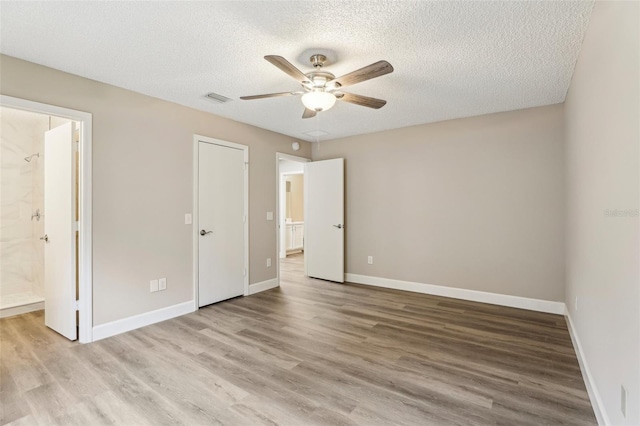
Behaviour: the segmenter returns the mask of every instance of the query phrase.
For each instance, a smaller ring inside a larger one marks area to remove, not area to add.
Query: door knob
[[[341,224],[337,224],[339,225],[332,225],[335,227],[339,229],[342,229],[343,227],[343,225]]]
[[[44,236],[39,238],[39,239],[44,241],[46,243],[50,242],[49,241],[48,235],[46,233]]]
[[[206,231],[203,229],[200,231],[200,235],[203,236],[204,236],[208,234],[212,233],[212,231]]]

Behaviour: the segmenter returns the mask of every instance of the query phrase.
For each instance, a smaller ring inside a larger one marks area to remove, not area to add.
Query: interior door
[[[245,175],[244,150],[200,141],[198,145],[198,159],[199,163],[198,176],[198,228],[199,248],[198,301],[200,307],[244,294],[245,268],[245,228],[244,221],[245,209],[244,184]]]
[[[304,231],[305,259],[305,272],[307,276],[338,282],[344,282],[344,158],[305,163],[305,227]]]
[[[76,269],[75,220],[74,216],[76,199],[75,194],[75,173],[74,169],[75,157],[73,146],[75,127],[74,123],[70,122],[45,133],[44,156],[44,223],[45,235],[41,239],[45,245],[44,255],[45,259],[44,279],[45,293],[45,325],[71,340],[77,340],[76,307]]]

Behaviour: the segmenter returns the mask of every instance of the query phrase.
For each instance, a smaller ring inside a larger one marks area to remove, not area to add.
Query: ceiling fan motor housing
[[[302,86],[309,90],[316,88],[320,88],[324,87],[331,81],[335,79],[335,76],[331,73],[323,71],[314,71],[306,74],[311,83],[310,85]]]

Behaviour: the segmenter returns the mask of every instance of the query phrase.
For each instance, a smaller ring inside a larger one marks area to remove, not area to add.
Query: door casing
[[[193,309],[195,311],[199,309],[198,291],[199,285],[199,230],[197,227],[198,222],[199,200],[199,142],[214,144],[242,150],[244,158],[244,192],[243,196],[244,204],[244,266],[245,270],[244,279],[244,296],[249,295],[249,148],[248,146],[213,138],[200,135],[194,135],[193,140],[193,192],[192,229],[193,265],[193,300],[194,304]]]

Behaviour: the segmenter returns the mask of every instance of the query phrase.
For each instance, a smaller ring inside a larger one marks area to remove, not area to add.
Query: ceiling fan
[[[327,57],[321,54],[314,54],[309,58],[315,70],[306,74],[301,71],[281,56],[269,55],[263,58],[299,82],[304,90],[248,96],[243,96],[239,99],[250,100],[274,97],[302,95],[302,102],[306,108],[301,118],[312,118],[319,112],[328,110],[334,105],[337,99],[354,104],[371,108],[378,109],[386,104],[385,100],[344,92],[342,88],[393,72],[393,67],[386,61],[382,60],[337,78],[333,74],[322,69]]]

